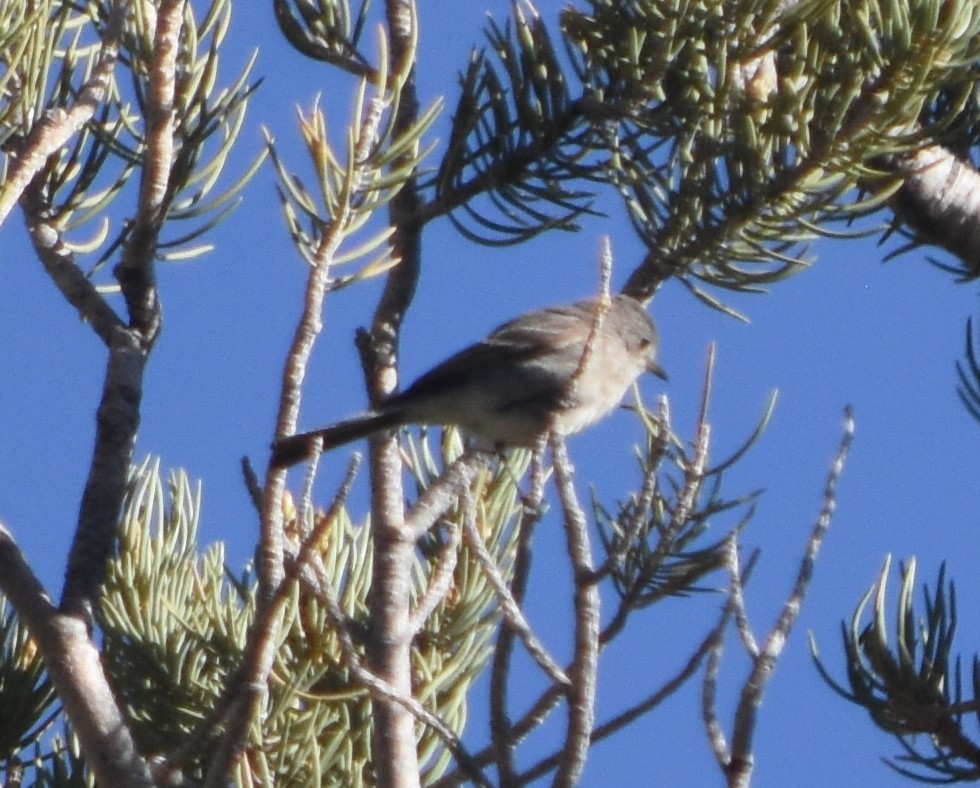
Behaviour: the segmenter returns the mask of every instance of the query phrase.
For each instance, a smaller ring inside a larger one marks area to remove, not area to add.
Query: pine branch
[[[13,152],[14,165],[8,172],[0,190],[0,224],[2,224],[23,193],[51,156],[61,149],[88,123],[105,100],[112,85],[123,25],[128,12],[128,4],[120,0],[113,0],[106,28],[102,35],[100,51],[96,64],[73,105],[67,109],[51,108],[41,121],[35,125],[26,141]]]

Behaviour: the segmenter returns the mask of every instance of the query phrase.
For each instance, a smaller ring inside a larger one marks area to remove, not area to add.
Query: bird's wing
[[[507,347],[492,342],[488,339],[467,348],[442,362],[419,378],[404,391],[388,402],[395,403],[407,403],[449,391],[457,390],[467,385],[472,381],[486,375],[488,369],[499,369],[502,363],[512,363],[522,359],[531,359],[540,352],[530,345],[519,347]]]
[[[492,379],[509,378],[512,397],[500,405],[503,409],[536,402],[545,408],[560,401],[567,387],[567,377],[555,374],[555,362],[561,362],[566,370],[575,370],[591,324],[583,320],[592,310],[580,304],[537,311],[519,317],[499,327],[484,340],[452,356],[422,376],[391,402],[405,404],[478,381],[490,383]]]

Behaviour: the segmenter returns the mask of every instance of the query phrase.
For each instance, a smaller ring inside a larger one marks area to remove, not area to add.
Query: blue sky
[[[747,597],[757,635],[770,627],[797,571],[798,560],[821,503],[824,480],[839,440],[845,404],[857,411],[857,436],[839,490],[838,512],[821,555],[806,607],[767,693],[757,731],[756,786],[894,785],[900,780],[878,760],[898,748],[820,682],[807,653],[806,632],[813,631],[829,666],[843,679],[838,626],[875,578],[886,553],[919,559],[920,578],[932,584],[942,559],[956,581],[961,614],[957,647],[969,657],[978,632],[968,613],[980,600],[980,588],[969,584],[978,555],[975,533],[980,500],[975,471],[980,429],[957,401],[954,364],[962,352],[965,320],[979,312],[975,286],[958,284],[914,253],[883,265],[884,249],[873,239],[816,242],[813,267],[762,296],[726,297],[751,320],[745,325],[707,309],[678,286],[668,285],[654,302],[670,383],[650,378],[641,384],[648,403],[666,391],[679,435],[692,438],[709,341],[719,345],[712,413],[715,460],[725,456],[747,438],[773,389],[780,395],[771,425],[758,445],[725,481],[730,495],[766,488],[744,543],[763,552]],[[247,453],[263,468],[272,429],[283,358],[298,315],[305,269],[288,240],[268,166],[256,177],[241,208],[215,233],[216,252],[192,262],[160,266],[165,329],[150,364],[139,449],[204,480],[203,542],[226,541],[232,566],[251,558],[258,527],[241,483],[238,460]],[[57,592],[87,466],[104,363],[104,348],[59,296],[34,258],[16,217],[0,230],[0,382],[0,513],[49,588]],[[403,337],[404,382],[503,321],[528,309],[587,296],[596,290],[599,238],[609,233],[617,260],[613,280],[621,284],[643,252],[615,203],[609,202],[610,217],[588,221],[577,235],[553,233],[523,246],[505,250],[473,247],[443,221],[425,233],[422,283]],[[348,121],[350,84],[305,61],[280,41],[268,4],[236,16],[224,64],[229,82],[254,46],[261,50],[256,74],[264,77],[240,144],[241,165],[261,148],[260,123],[269,126],[293,168],[303,171],[294,106],[309,107],[318,93],[335,133]],[[583,785],[721,785],[701,726],[698,693],[691,686],[646,719],[593,751]],[[612,652],[600,679],[599,722],[676,670],[716,617],[720,594],[663,604]],[[368,320],[380,287],[374,283],[330,296],[300,423],[308,428],[358,410],[364,401],[352,330]],[[483,24],[485,3],[422,3],[420,79],[422,101],[455,96],[455,78]],[[639,425],[625,412],[572,441],[570,449],[582,481],[594,480],[599,496],[610,504],[637,482],[628,445],[641,439]],[[569,653],[570,631],[551,594],[568,583],[562,563],[548,556],[562,544],[556,519],[539,530],[529,616],[559,658]],[[730,726],[733,700],[747,669],[731,641],[722,674],[722,721]],[[346,464],[344,454],[326,460],[319,491],[326,496]],[[482,742],[483,697],[475,699],[470,744]],[[542,15],[552,20],[559,3],[541,2]],[[531,752],[546,752],[548,735],[530,743]],[[448,113],[432,132],[445,139]]]

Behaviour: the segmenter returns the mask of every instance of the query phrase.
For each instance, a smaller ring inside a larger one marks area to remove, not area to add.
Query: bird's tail
[[[370,412],[347,419],[325,428],[283,437],[278,439],[273,443],[271,462],[272,467],[279,468],[290,467],[312,456],[316,439],[322,438],[322,450],[326,451],[357,440],[379,431],[398,427],[402,425],[402,415],[399,410],[380,412]]]

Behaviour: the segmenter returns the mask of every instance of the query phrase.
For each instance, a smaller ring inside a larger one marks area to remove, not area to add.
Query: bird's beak
[[[646,364],[646,371],[660,378],[665,381],[669,380],[667,373],[656,362],[651,360]]]

